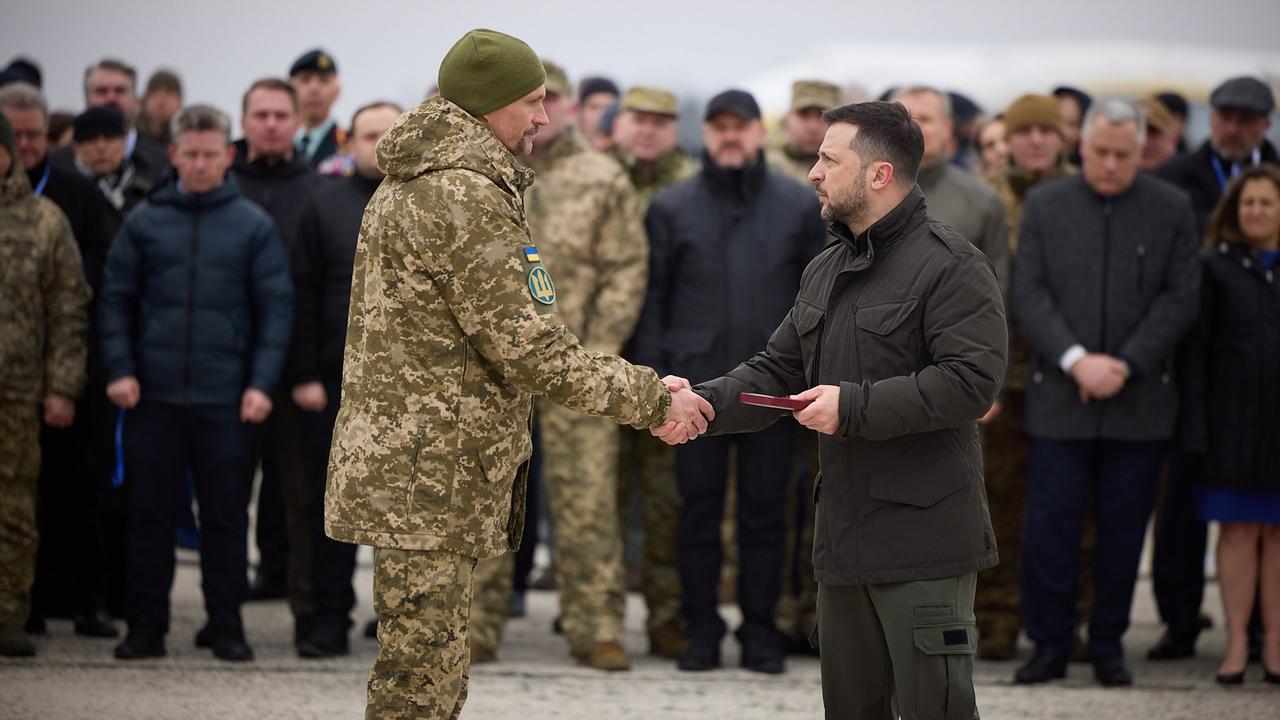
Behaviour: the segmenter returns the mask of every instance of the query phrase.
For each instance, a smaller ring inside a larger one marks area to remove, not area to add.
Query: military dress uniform
[[[550,140],[545,152],[525,161],[539,179],[525,194],[527,218],[541,260],[555,276],[557,315],[586,348],[616,355],[633,330],[643,302],[648,272],[648,249],[634,191],[625,173],[608,157],[589,148],[577,132],[569,130]],[[537,403],[550,514],[555,540],[555,580],[560,595],[561,625],[573,655],[591,665],[591,649],[601,643],[621,643],[625,606],[622,542],[617,515],[617,460],[619,431],[613,422],[571,411],[545,399]],[[496,651],[506,622],[512,582],[512,555],[504,555],[478,566],[472,618],[473,645]],[[548,92],[572,94],[567,81],[557,66],[546,64]]]
[[[46,393],[76,399],[86,382],[89,288],[83,273],[81,259],[67,219],[51,200],[34,196],[25,172],[15,158],[9,176],[0,179],[0,369],[0,495],[0,620],[4,654],[30,654],[35,651],[20,633],[28,617],[37,550],[36,495],[40,461],[39,439],[40,403]]]
[[[531,453],[529,426],[534,393],[576,410],[643,428],[664,422],[671,396],[654,371],[583,348],[557,317],[555,284],[530,237],[522,195],[533,179],[481,120],[444,97],[435,97],[406,112],[378,143],[378,164],[387,177],[368,204],[357,245],[342,388],[325,497],[326,532],[333,539],[375,546],[374,593],[381,650],[369,678],[367,718],[457,717],[465,700],[469,670],[468,619],[476,560],[516,550],[523,525],[526,465]]]

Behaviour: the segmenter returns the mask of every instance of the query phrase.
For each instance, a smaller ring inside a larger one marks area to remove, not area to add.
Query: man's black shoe
[[[1133,685],[1133,678],[1125,666],[1122,656],[1096,658],[1092,660],[1095,676],[1099,683],[1106,687],[1121,687]]]
[[[211,629],[207,623],[194,635],[194,643],[197,648],[209,649],[213,647],[214,637]]]
[[[374,619],[366,623],[364,630],[364,637],[371,639],[377,639],[378,620]]]
[[[241,633],[228,632],[214,640],[212,648],[214,656],[222,660],[236,662],[249,661],[254,659],[254,654]]]
[[[1045,650],[1038,649],[1030,660],[1016,671],[1014,681],[1019,684],[1038,684],[1065,677],[1069,655]]]
[[[785,671],[784,656],[780,649],[776,647],[760,647],[749,645],[743,645],[741,664],[746,670],[767,674],[781,674]]]
[[[43,616],[34,614],[30,614],[27,619],[24,629],[25,633],[29,635],[43,635],[47,633],[47,623]]]
[[[1155,661],[1183,659],[1193,657],[1195,653],[1195,639],[1177,638],[1167,629],[1156,644],[1147,651],[1147,659]]]
[[[525,595],[523,592],[512,592],[509,605],[508,614],[508,618],[522,618],[526,616],[527,612],[526,608]]]
[[[163,635],[140,631],[130,631],[124,640],[114,649],[114,658],[122,660],[129,660],[165,657],[166,651]]]
[[[715,669],[721,666],[719,645],[718,641],[690,639],[688,646],[678,659],[677,665],[680,670],[697,672]]]
[[[818,649],[814,648],[808,639],[792,635],[785,635],[783,638],[783,647],[785,655],[798,656],[807,656],[818,657],[819,653]]]
[[[296,647],[299,657],[308,658],[323,658],[345,656],[349,654],[348,630],[350,626],[350,622],[342,623],[317,623],[296,641]]]
[[[105,638],[113,638],[119,636],[119,631],[104,611],[99,609],[75,616],[74,629],[75,634],[88,637]]]

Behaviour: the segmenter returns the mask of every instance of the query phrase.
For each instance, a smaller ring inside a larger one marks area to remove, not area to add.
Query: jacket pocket
[[[815,384],[819,381],[817,375],[820,370],[820,345],[823,333],[823,324],[825,317],[825,310],[816,306],[799,300],[792,311],[792,318],[795,325],[800,344],[802,362],[806,364],[805,369],[807,378],[811,384]]]
[[[905,301],[898,301],[859,307],[856,314],[856,323],[860,329],[875,335],[882,336],[889,335],[899,328],[903,323],[916,309],[918,301],[915,297]]]
[[[871,497],[884,501],[924,508],[931,507],[950,495],[968,486],[974,481],[975,471],[965,457],[952,457],[893,467],[872,472],[868,478],[868,490]]]

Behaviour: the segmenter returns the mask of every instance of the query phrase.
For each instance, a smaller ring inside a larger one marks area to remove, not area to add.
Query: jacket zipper
[[[186,322],[184,344],[184,375],[183,390],[184,404],[191,405],[191,388],[194,312],[197,271],[198,232],[200,211],[198,205],[192,216],[192,230],[189,248],[188,290],[186,308]]]

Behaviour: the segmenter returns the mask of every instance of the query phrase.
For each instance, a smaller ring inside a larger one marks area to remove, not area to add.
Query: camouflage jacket
[[[698,171],[698,166],[683,149],[678,148],[659,159],[652,165],[647,165],[629,156],[623,156],[615,149],[610,149],[609,154],[622,165],[637,193],[640,218],[644,217],[654,194],[664,188],[694,175]]]
[[[767,147],[765,157],[767,166],[772,170],[796,180],[808,187],[812,185],[807,178],[817,160],[816,156],[800,158],[791,153],[784,143],[778,145]]]
[[[88,309],[91,293],[83,273],[81,258],[67,218],[50,199],[34,196],[25,173],[17,165],[7,178],[0,179],[0,369],[0,399],[6,402],[37,403],[47,392],[77,398],[85,384],[88,343]]]
[[[388,176],[370,200],[360,230],[353,277],[340,406],[330,456],[326,504],[326,532],[335,539],[383,547],[450,551],[482,559],[517,548],[524,516],[524,469],[531,452],[529,422],[535,393],[579,412],[603,416],[641,428],[664,421],[671,397],[654,372],[584,348],[557,318],[555,285],[532,244],[521,197],[532,178],[483,123],[443,98],[435,97],[406,112],[377,145],[379,166]]]
[[[645,297],[649,253],[635,193],[625,173],[610,158],[586,147],[576,132],[569,131],[552,142],[545,154],[527,160],[539,179],[525,194],[528,221],[537,250],[556,282],[556,307],[560,320],[590,349],[616,355],[635,327]]]

